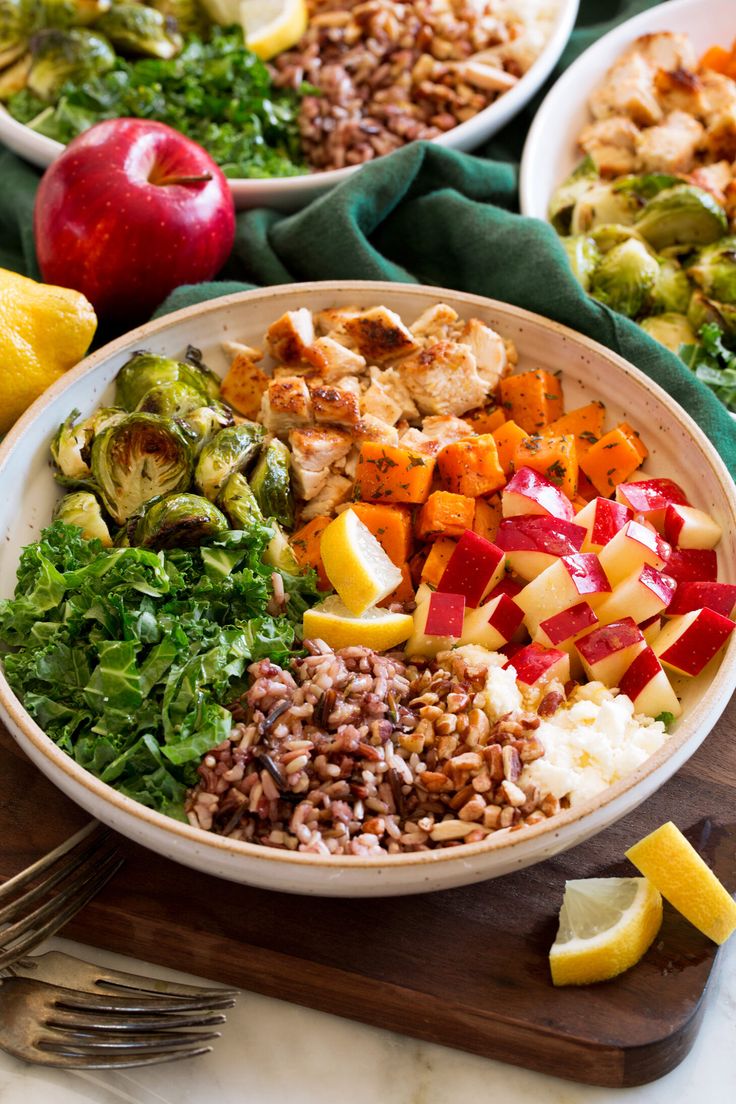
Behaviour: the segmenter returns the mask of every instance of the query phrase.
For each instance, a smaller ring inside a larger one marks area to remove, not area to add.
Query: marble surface
[[[736,938],[724,950],[710,990],[703,1025],[693,1050],[680,1066],[658,1082],[631,1090],[610,1090],[582,1086],[353,1023],[243,991],[210,1055],[182,1062],[126,1072],[65,1072],[28,1066],[0,1053],[0,1101],[4,1104],[280,1104],[464,1104],[513,1100],[513,1104],[712,1104],[731,1104],[736,1084]],[[89,960],[172,979],[197,981],[181,974],[61,940],[49,944]]]

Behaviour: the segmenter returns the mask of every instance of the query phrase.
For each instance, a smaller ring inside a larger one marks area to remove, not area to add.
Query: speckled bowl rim
[[[18,728],[40,754],[76,784],[101,801],[163,833],[236,858],[239,854],[264,863],[317,867],[327,871],[426,866],[447,863],[460,864],[478,856],[507,849],[549,834],[553,839],[563,829],[609,805],[642,782],[702,731],[691,752],[706,738],[727,705],[736,682],[736,639],[732,638],[721,663],[707,689],[676,732],[636,770],[598,795],[538,824],[488,836],[482,841],[451,848],[378,857],[345,855],[329,856],[279,850],[219,836],[149,809],[94,777],[58,748],[27,713],[0,670],[0,712]],[[121,350],[142,345],[148,338],[186,319],[200,318],[229,306],[261,300],[270,304],[303,298],[311,293],[353,290],[361,296],[388,297],[395,293],[442,298],[471,307],[491,308],[512,314],[518,321],[538,324],[577,346],[602,357],[653,394],[690,433],[703,461],[709,464],[724,489],[732,514],[736,519],[736,487],[718,453],[694,420],[657,384],[629,362],[601,344],[543,316],[494,299],[435,286],[374,281],[344,281],[336,280],[273,286],[224,296],[182,309],[134,329],[98,350],[54,383],[22,416],[0,444],[0,478],[5,464],[39,413],[62,394],[67,388]],[[728,535],[733,546],[736,527]]]

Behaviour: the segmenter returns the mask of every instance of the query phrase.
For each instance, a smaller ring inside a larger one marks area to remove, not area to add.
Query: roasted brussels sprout
[[[4,69],[20,58],[28,48],[28,38],[31,26],[29,7],[27,0],[0,0],[0,69]]]
[[[592,229],[589,235],[597,247],[601,254],[606,254],[616,246],[632,239],[640,241],[654,256],[653,252],[645,241],[632,226],[617,224],[603,224]]]
[[[231,473],[244,471],[257,454],[266,432],[262,426],[251,422],[244,422],[221,431],[201,449],[195,470],[195,485],[210,500],[215,501]]]
[[[42,100],[54,100],[65,83],[70,80],[80,83],[92,76],[106,72],[115,65],[115,53],[109,42],[99,34],[80,28],[67,30],[49,29],[38,31],[30,41],[31,65],[27,80],[28,90]]]
[[[184,416],[177,419],[178,424],[189,440],[193,453],[197,456],[201,450],[220,430],[233,425],[234,421],[231,409],[223,404],[215,403],[209,406],[200,406]]]
[[[150,0],[150,6],[154,8],[164,16],[175,21],[177,30],[183,35],[195,34],[202,38],[206,36],[209,31],[211,24],[198,0]]]
[[[52,458],[57,469],[56,479],[60,482],[71,485],[87,483],[91,478],[90,459],[91,448],[94,438],[106,428],[126,417],[125,412],[116,408],[101,408],[88,418],[76,424],[79,414],[75,409],[60,427],[52,441],[50,447]]]
[[[80,529],[85,539],[99,539],[104,546],[108,547],[112,546],[112,539],[107,525],[103,518],[99,502],[92,493],[85,491],[79,491],[65,495],[58,503],[54,512],[54,519],[76,527]]]
[[[209,380],[200,367],[187,361],[179,361],[143,351],[133,354],[119,371],[116,380],[116,404],[127,411],[135,411],[147,391],[164,384],[182,382],[201,393],[201,406],[209,403],[211,397]]]
[[[235,472],[227,478],[218,498],[217,502],[227,516],[233,529],[240,530],[247,530],[256,524],[264,524],[264,519],[255,497],[245,477],[239,472]]]
[[[643,330],[673,352],[678,353],[681,345],[696,343],[697,337],[685,314],[673,312],[665,312],[642,320],[639,324]]]
[[[632,239],[616,246],[603,257],[592,276],[590,292],[596,299],[617,311],[631,318],[635,318],[639,315],[653,290],[659,273],[659,264],[642,243]]]
[[[716,323],[729,339],[736,339],[736,305],[718,302],[707,298],[701,291],[697,290],[692,293],[687,313],[688,319],[694,331],[698,333],[701,327],[708,323]]]
[[[622,192],[617,192],[611,183],[595,184],[582,194],[575,204],[572,214],[570,229],[572,234],[586,234],[596,227],[606,224],[628,225],[633,224],[640,206],[635,196]]]
[[[197,545],[229,529],[227,518],[215,505],[205,498],[192,493],[170,493],[150,504],[139,519],[135,527],[132,543],[137,546],[160,549]]]
[[[96,28],[109,39],[115,47],[124,53],[167,60],[176,56],[181,50],[183,42],[181,37],[163,14],[153,8],[136,3],[116,3],[96,22]]]
[[[683,183],[682,178],[666,173],[650,173],[638,175],[624,175],[613,182],[614,191],[623,192],[634,196],[643,207],[645,202],[651,199],[663,190]]]
[[[652,313],[665,312],[683,314],[687,312],[691,291],[690,283],[685,272],[675,260],[667,259],[659,259],[659,271],[653,292],[650,307]]]
[[[182,381],[160,384],[152,388],[144,394],[137,407],[137,411],[158,414],[165,417],[180,418],[201,407],[202,403],[202,391]]]
[[[290,454],[286,445],[275,437],[262,452],[250,479],[250,486],[265,518],[273,518],[280,524],[288,528],[293,527],[294,509],[290,483]]]
[[[74,26],[86,26],[92,24],[102,15],[110,9],[113,0],[30,0],[36,14],[36,27],[67,29]]]
[[[287,538],[278,523],[271,519],[270,523],[274,530],[274,534],[263,554],[263,562],[289,574],[298,575],[302,570],[295,556]]]
[[[711,194],[693,185],[681,185],[663,190],[645,205],[635,224],[638,231],[657,251],[681,243],[695,246],[708,244],[725,235],[728,229],[726,216],[723,209]]]
[[[174,423],[153,414],[134,413],[106,429],[95,438],[92,448],[91,467],[94,482],[99,491],[106,509],[116,522],[122,524],[152,498],[188,488],[191,478],[191,456],[185,437]]]
[[[693,263],[687,267],[687,273],[706,295],[724,303],[736,304],[736,237],[726,237],[715,243],[702,249]]]
[[[554,192],[548,208],[548,216],[550,221],[560,235],[570,233],[572,212],[577,202],[583,194],[589,190],[592,185],[599,182],[599,175],[591,157],[587,156],[573,172]]]
[[[600,252],[594,240],[590,237],[583,235],[564,237],[562,243],[568,257],[569,262],[574,274],[585,291],[589,290],[592,274],[601,256]]]

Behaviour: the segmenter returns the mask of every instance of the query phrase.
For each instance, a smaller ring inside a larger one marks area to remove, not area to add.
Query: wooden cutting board
[[[701,1021],[707,987],[716,959],[716,947],[667,906],[660,937],[641,963],[617,980],[579,990],[554,990],[548,978],[547,953],[556,931],[556,918],[566,878],[634,873],[623,857],[625,848],[668,818],[677,822],[732,891],[736,888],[736,701],[700,750],[676,776],[637,811],[588,842],[546,863],[481,885],[424,896],[355,901],[293,897],[232,884],[195,872],[122,840],[127,862],[111,883],[64,931],[80,941],[417,1037],[581,1082],[614,1087],[639,1085],[658,1078],[676,1066],[690,1050]],[[0,876],[8,877],[71,834],[87,817],[35,769],[0,727],[0,774],[4,783],[0,800]]]

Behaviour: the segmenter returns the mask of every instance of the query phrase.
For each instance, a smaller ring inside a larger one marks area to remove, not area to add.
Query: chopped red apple
[[[616,489],[616,500],[632,509],[633,513],[645,518],[661,532],[664,522],[664,517],[668,504],[675,504],[688,506],[689,502],[682,488],[672,480],[664,478],[654,478],[647,480],[619,484]]]
[[[678,586],[673,599],[666,611],[668,615],[682,614],[705,607],[709,608],[731,619],[736,611],[736,585],[717,582],[682,582]]]
[[[676,586],[674,579],[645,564],[641,569],[618,584],[610,595],[603,600],[596,610],[601,624],[607,624],[632,616],[637,623],[645,621],[666,609],[674,594]]]
[[[613,587],[646,564],[659,570],[667,561],[671,549],[652,528],[635,521],[628,521],[603,548],[599,555],[601,564]]]
[[[722,537],[722,529],[708,513],[689,506],[670,504],[666,509],[664,521],[664,537],[674,548],[689,549],[714,549]]]
[[[644,714],[654,718],[667,713],[677,717],[682,712],[681,707],[667,676],[653,650],[647,647],[638,654],[620,680],[619,687],[621,693],[629,697],[633,703],[635,712]]]
[[[537,643],[532,643],[517,651],[509,660],[509,665],[515,669],[517,681],[528,687],[540,689],[555,679],[564,684],[570,679],[570,661],[567,653],[556,648],[546,648]]]
[[[598,497],[592,500],[576,514],[574,523],[585,526],[587,532],[582,547],[583,552],[599,552],[625,525],[628,521],[633,519],[633,513],[627,506],[609,499]]]
[[[732,620],[708,608],[703,608],[672,618],[659,634],[653,648],[654,653],[664,665],[683,675],[697,676],[725,644],[736,626]]]
[[[463,595],[434,592],[419,605],[414,612],[414,630],[405,647],[407,655],[419,655],[431,657],[452,647],[462,635],[465,604],[465,600]]]
[[[518,594],[515,600],[524,612],[524,620],[532,636],[537,632],[542,621],[583,601],[595,607],[600,600],[611,593],[611,587],[595,553],[578,553],[557,559]]]
[[[575,647],[579,655],[588,679],[601,682],[608,687],[618,686],[620,679],[639,653],[647,647],[643,634],[632,618],[628,617],[607,625],[599,627],[577,641]]]
[[[532,580],[562,556],[578,553],[585,535],[585,528],[568,521],[547,516],[528,515],[504,519],[499,526],[495,542],[506,554],[508,567],[523,579]]]
[[[497,597],[501,594],[507,594],[510,598],[514,598],[523,588],[523,584],[517,580],[506,574],[488,595],[488,600]]]
[[[688,582],[716,582],[718,573],[717,554],[713,549],[672,549],[667,559],[666,566],[667,573],[673,577],[679,585]]]
[[[651,646],[661,630],[663,618],[658,613],[641,623],[639,627],[647,644]]]
[[[565,494],[550,480],[531,468],[523,467],[514,474],[502,491],[502,510],[504,518],[522,515],[544,515],[572,522],[574,515],[573,506]]]
[[[438,584],[438,592],[464,595],[467,606],[476,608],[486,595],[498,584],[505,574],[505,553],[490,541],[470,530],[465,530],[454,549]]]
[[[579,602],[578,604],[560,612],[540,622],[538,642],[547,646],[556,647],[571,643],[590,630],[598,621],[596,614],[587,602]]]
[[[466,612],[460,644],[477,644],[495,652],[510,641],[522,623],[523,612],[513,599],[506,594],[501,594],[477,608]]]

